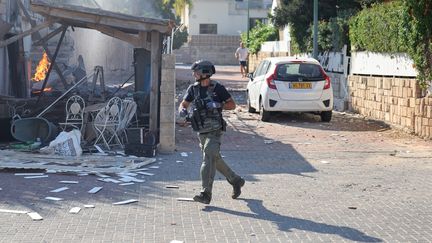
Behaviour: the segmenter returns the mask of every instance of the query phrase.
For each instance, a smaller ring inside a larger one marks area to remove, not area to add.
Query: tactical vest
[[[223,128],[222,109],[207,109],[206,104],[213,101],[213,93],[217,83],[216,81],[210,80],[210,84],[207,90],[205,98],[201,96],[200,87],[200,83],[196,82],[192,87],[194,94],[193,109],[192,118],[192,122],[191,120],[193,130],[199,133],[207,133],[213,131],[218,130]]]

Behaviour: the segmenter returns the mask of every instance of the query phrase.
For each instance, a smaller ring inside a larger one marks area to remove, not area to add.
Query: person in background
[[[248,49],[245,47],[244,46],[243,42],[240,42],[240,47],[236,49],[235,55],[239,62],[240,66],[240,70],[242,77],[246,77],[247,73],[247,64],[249,53]]]

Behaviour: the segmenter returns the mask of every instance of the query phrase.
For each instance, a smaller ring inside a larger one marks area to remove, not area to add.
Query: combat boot
[[[245,183],[245,180],[243,178],[239,177],[232,182],[229,183],[233,186],[232,198],[235,199],[239,197],[241,193],[241,187],[243,187]]]
[[[205,204],[209,204],[211,200],[211,194],[210,194],[206,192],[201,192],[200,194],[193,197],[193,200],[197,202],[199,202]]]

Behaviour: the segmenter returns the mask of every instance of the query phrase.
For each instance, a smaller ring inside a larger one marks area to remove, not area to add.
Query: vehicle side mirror
[[[252,82],[253,80],[253,73],[249,73],[246,75]]]

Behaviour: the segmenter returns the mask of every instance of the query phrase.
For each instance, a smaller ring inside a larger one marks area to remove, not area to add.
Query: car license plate
[[[292,82],[294,83],[290,83],[290,88],[293,89],[311,89],[312,87],[312,83],[310,82]]]

